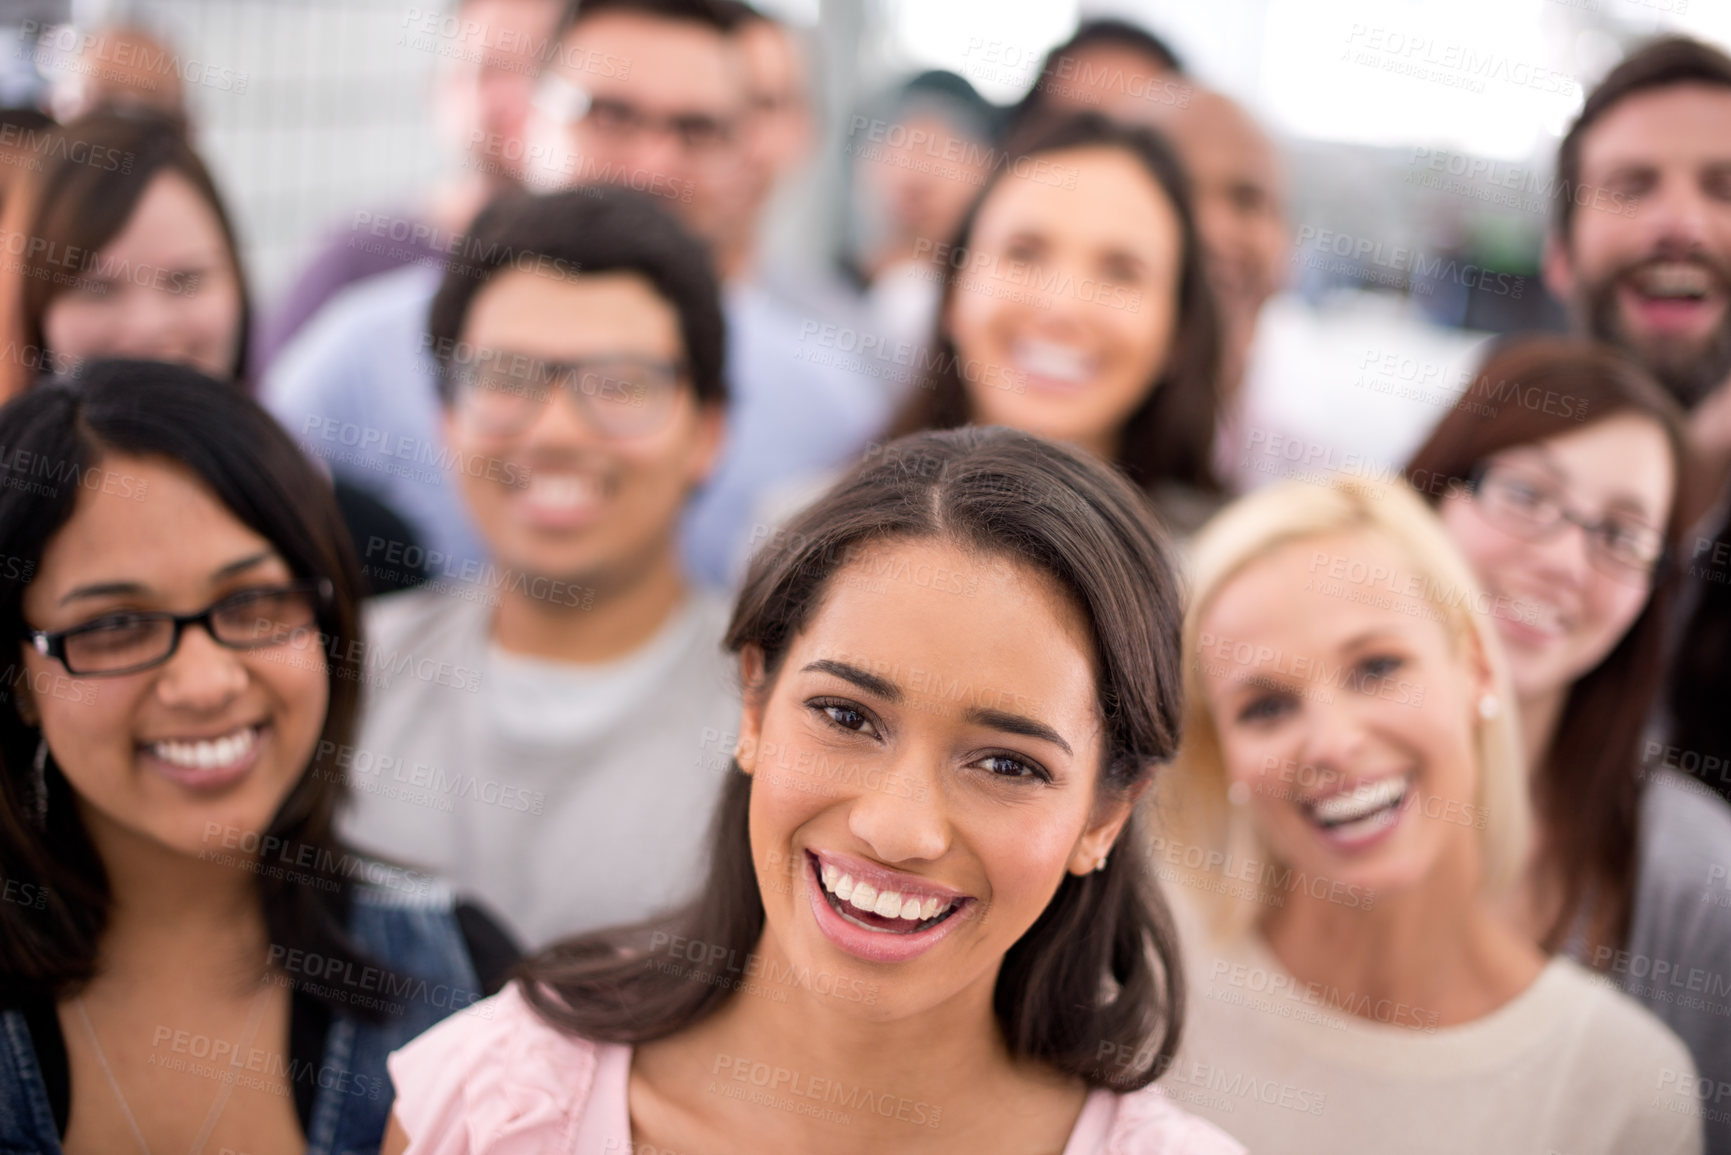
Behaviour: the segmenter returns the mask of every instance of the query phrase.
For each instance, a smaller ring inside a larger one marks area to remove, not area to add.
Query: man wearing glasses
[[[755,111],[737,9],[704,0],[584,0],[553,42],[536,99],[525,178],[534,188],[627,186],[657,202],[708,247],[724,285],[729,380],[734,384],[729,442],[714,475],[684,519],[682,538],[687,572],[704,584],[723,585],[738,574],[757,501],[774,484],[834,468],[854,456],[887,421],[891,396],[874,381],[813,359],[824,325],[778,301],[749,279],[747,261],[761,197],[755,194]],[[438,471],[418,468],[440,440],[430,358],[415,353],[430,288],[362,299],[329,310],[285,356],[265,388],[269,405],[294,435],[340,473],[404,512],[439,553],[471,562],[485,553],[468,510]],[[451,261],[464,261],[475,240],[469,236]]]
[[[1661,782],[1663,767],[1694,764],[1708,787],[1731,799],[1731,775],[1703,771],[1731,754],[1731,585],[1731,570],[1715,557],[1715,544],[1731,537],[1731,243],[1731,56],[1699,41],[1670,36],[1639,49],[1612,70],[1589,96],[1559,147],[1552,230],[1543,256],[1545,284],[1569,305],[1576,326],[1618,347],[1644,365],[1689,413],[1689,436],[1704,474],[1700,491],[1717,495],[1714,511],[1690,510],[1698,529],[1682,538],[1670,671],[1659,722],[1668,737],[1643,743],[1648,781]],[[1662,849],[1682,881],[1666,908],[1635,930],[1654,941],[1688,927],[1703,944],[1724,933],[1712,884],[1731,857],[1723,840],[1724,818],[1697,824],[1693,841],[1669,835]],[[1719,999],[1686,989],[1688,982],[1703,983],[1701,967],[1685,970],[1676,956],[1644,960],[1657,980],[1663,966],[1686,975],[1649,1003],[1689,1046],[1704,1087],[1731,1087],[1731,1030]],[[1705,1119],[1708,1155],[1731,1154],[1731,1116],[1722,1099],[1699,1095],[1684,1105]]]
[[[584,0],[568,18],[555,67],[537,97],[545,155],[555,162],[546,179],[577,183],[622,183],[664,197],[670,210],[711,249],[722,277],[729,330],[729,375],[735,389],[728,450],[687,525],[686,548],[693,572],[706,582],[725,583],[741,570],[753,509],[773,484],[831,468],[851,458],[887,422],[892,396],[881,384],[812,357],[825,325],[772,296],[754,278],[751,266],[771,169],[792,164],[793,147],[777,141],[773,122],[793,80],[775,82],[760,44],[765,19],[735,2],[704,0]],[[630,61],[627,69],[605,67],[607,61]]]
[[[740,707],[719,642],[727,620],[723,603],[686,587],[677,546],[678,518],[718,457],[724,421],[723,322],[705,252],[647,197],[618,188],[502,198],[481,213],[473,230],[484,258],[448,271],[431,308],[428,339],[438,363],[444,435],[457,460],[489,465],[455,470],[455,484],[486,545],[488,558],[448,580],[373,602],[370,611],[370,696],[350,771],[357,803],[346,832],[360,846],[437,870],[484,897],[526,944],[650,914],[689,885]],[[453,669],[478,672],[468,683],[438,676]]]

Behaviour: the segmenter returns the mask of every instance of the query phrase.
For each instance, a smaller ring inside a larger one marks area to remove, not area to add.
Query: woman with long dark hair
[[[0,396],[16,395],[43,374],[69,373],[94,358],[146,358],[190,366],[213,378],[250,389],[246,374],[252,306],[235,230],[211,174],[176,122],[145,111],[101,111],[54,131],[45,166],[9,200],[1,232],[15,257],[0,284],[0,301],[10,300],[2,323],[13,335],[0,362]],[[411,553],[416,534],[399,515],[359,488],[340,482],[334,485],[338,504],[359,553],[371,539],[397,544],[392,553]],[[419,571],[400,576],[387,567],[370,567],[365,592],[381,592],[416,583]]]
[[[1432,503],[1496,604],[1493,620],[1512,673],[1539,836],[1512,909],[1517,922],[1547,951],[1566,953],[1608,975],[1668,1024],[1687,1043],[1704,1078],[1731,1080],[1731,1004],[1714,995],[1699,1005],[1663,977],[1716,974],[1731,956],[1731,909],[1717,903],[1711,886],[1731,844],[1731,809],[1699,785],[1644,758],[1645,728],[1662,674],[1675,567],[1687,526],[1692,464],[1678,407],[1644,370],[1608,345],[1543,335],[1518,339],[1492,349],[1466,393],[1410,461],[1406,475]],[[1709,1125],[1712,1151],[1731,1150],[1731,1116],[1719,1115]]]
[[[0,691],[0,1033],[0,1149],[37,1152],[218,1151],[334,1153],[377,1149],[390,1105],[384,1055],[438,1020],[475,1003],[514,957],[509,943],[479,911],[459,906],[439,880],[351,853],[333,833],[333,812],[344,795],[364,655],[357,632],[356,568],[328,491],[286,433],[241,391],[164,362],[91,362],[76,380],[41,384],[0,410],[0,631],[15,648]]]
[[[1117,465],[1154,498],[1158,511],[1177,528],[1191,529],[1215,506],[1220,487],[1211,463],[1220,398],[1221,336],[1216,305],[1208,287],[1187,179],[1171,146],[1149,129],[1120,125],[1095,114],[1081,114],[1048,124],[1023,137],[995,168],[942,257],[944,276],[935,336],[922,358],[927,370],[892,428],[892,435],[969,424],[1001,424],[1075,444]]]
[[[534,957],[481,1017],[434,1030],[391,1059],[399,1099],[386,1151],[607,1150],[1226,1152],[1238,1147],[1151,1088],[1177,1043],[1182,988],[1165,906],[1151,886],[1133,819],[1134,801],[1177,742],[1179,597],[1166,546],[1135,489],[1088,455],[1002,428],[919,434],[887,446],[756,554],[727,635],[745,682],[745,708],[697,899],[663,921],[569,939]]]

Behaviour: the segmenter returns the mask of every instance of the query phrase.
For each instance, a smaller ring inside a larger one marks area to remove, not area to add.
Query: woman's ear
[[[1146,777],[1103,805],[1096,814],[1093,822],[1079,840],[1068,866],[1069,873],[1084,876],[1100,868],[1101,861],[1108,857],[1124,826],[1129,820],[1136,806],[1150,784],[1151,779]]]
[[[1487,651],[1485,639],[1479,630],[1468,628],[1467,633],[1465,655],[1473,682],[1474,693],[1473,700],[1476,705],[1486,694],[1496,695],[1498,688],[1491,656]]]
[[[764,710],[769,688],[767,683],[765,656],[760,646],[748,644],[741,648],[739,659],[742,694],[742,710],[737,743],[734,756],[742,770],[749,776],[755,771]]]

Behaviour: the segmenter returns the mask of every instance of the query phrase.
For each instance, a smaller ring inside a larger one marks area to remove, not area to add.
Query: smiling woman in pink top
[[[698,752],[728,776],[696,900],[662,921],[560,942],[524,966],[518,983],[391,1056],[397,1100],[386,1153],[628,1152],[743,1153],[986,1151],[1048,1155],[1231,1155],[1237,1143],[1176,1107],[1153,1083],[1176,1049],[1181,989],[1169,913],[1150,883],[1132,808],[1159,764],[1174,753],[1180,705],[1178,590],[1165,546],[1137,492],[1118,474],[1081,453],[1010,430],[970,428],[895,441],[773,539],[755,558],[728,632],[746,690],[741,730]]]

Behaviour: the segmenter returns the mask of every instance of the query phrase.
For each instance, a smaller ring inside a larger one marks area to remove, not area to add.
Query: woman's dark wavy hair
[[[1645,606],[1609,654],[1570,686],[1545,762],[1531,768],[1535,812],[1554,860],[1562,865],[1563,901],[1558,915],[1541,940],[1546,950],[1559,951],[1584,917],[1589,947],[1624,947],[1629,933],[1636,871],[1643,732],[1661,676],[1674,588],[1663,565]],[[1501,451],[1576,431],[1619,414],[1635,414],[1656,422],[1667,437],[1676,489],[1665,530],[1668,555],[1673,558],[1689,523],[1694,467],[1679,406],[1643,368],[1613,348],[1587,339],[1541,335],[1506,339],[1491,350],[1462,401],[1446,415],[1406,467],[1406,478],[1433,504],[1465,487],[1475,466]],[[1587,958],[1612,957],[1593,949]]]
[[[23,595],[47,548],[72,517],[82,490],[101,488],[114,455],[165,459],[193,473],[236,518],[270,542],[297,578],[327,578],[334,592],[319,613],[318,627],[326,646],[329,705],[314,757],[263,833],[289,847],[312,847],[314,862],[341,861],[344,851],[333,831],[333,813],[347,786],[338,758],[352,739],[359,694],[357,566],[329,487],[274,419],[241,391],[184,367],[155,361],[91,361],[76,378],[44,382],[0,408],[0,590],[0,636],[12,639],[13,660],[0,681],[0,876],[42,888],[43,908],[0,902],[0,985],[45,986],[57,994],[72,994],[92,978],[112,899],[107,874],[74,804],[74,790],[50,754],[44,767],[48,799],[46,829],[36,826],[32,767],[42,731],[24,721],[17,708],[17,680],[23,676]],[[306,873],[328,875],[319,886],[258,872],[255,877],[271,943],[365,966],[344,932],[351,878],[343,871],[313,867]],[[326,1002],[334,1009],[369,1019],[378,1013],[342,1002],[335,991]]]
[[[1145,490],[1164,482],[1179,482],[1213,493],[1221,488],[1212,466],[1213,443],[1220,405],[1219,380],[1223,347],[1218,310],[1205,274],[1204,255],[1195,220],[1189,178],[1171,145],[1151,129],[1120,124],[1094,113],[1082,113],[1042,123],[1010,144],[1008,156],[1017,159],[1082,148],[1112,148],[1126,153],[1143,168],[1168,199],[1179,222],[1182,252],[1176,298],[1177,314],[1168,359],[1141,404],[1125,419],[1115,463]],[[963,219],[948,253],[957,254],[946,267],[929,365],[909,400],[891,426],[892,437],[927,429],[951,429],[969,423],[971,415],[956,346],[943,326],[960,278],[955,265],[968,248],[981,207],[1016,165],[1008,157],[984,186]]]
[[[73,367],[49,348],[42,323],[52,302],[69,289],[69,262],[80,273],[95,262],[96,255],[124,230],[154,178],[166,172],[177,173],[189,183],[214,216],[222,236],[240,300],[239,334],[233,363],[226,372],[229,380],[244,382],[251,325],[251,303],[234,227],[213,178],[177,121],[147,110],[103,111],[89,113],[59,130],[61,144],[47,150],[53,158],[31,184],[28,234],[34,241],[24,256],[20,289],[23,345],[37,352],[43,367],[65,372]]]
[[[1179,592],[1168,549],[1140,494],[1117,472],[1079,451],[1005,428],[969,428],[904,437],[875,454],[755,554],[725,641],[730,652],[758,646],[765,656],[764,683],[746,691],[766,694],[795,637],[810,625],[836,573],[868,548],[909,540],[941,540],[1027,565],[1054,579],[1090,622],[1099,673],[1097,696],[1107,735],[1098,799],[1124,799],[1176,750],[1181,712]],[[1010,1049],[1099,1087],[1123,1091],[1147,1085],[1165,1069],[1177,1047],[1184,999],[1175,936],[1167,906],[1155,886],[1134,813],[1102,870],[1080,877],[1066,874],[1049,906],[1004,957],[993,996],[996,1016]],[[640,1043],[678,1033],[715,1012],[730,996],[765,927],[765,913],[747,831],[752,780],[734,761],[715,817],[703,892],[690,904],[653,922],[578,936],[547,948],[519,970],[527,1000],[553,1026],[595,1041]],[[704,944],[703,961],[672,967],[664,946],[675,938]]]

